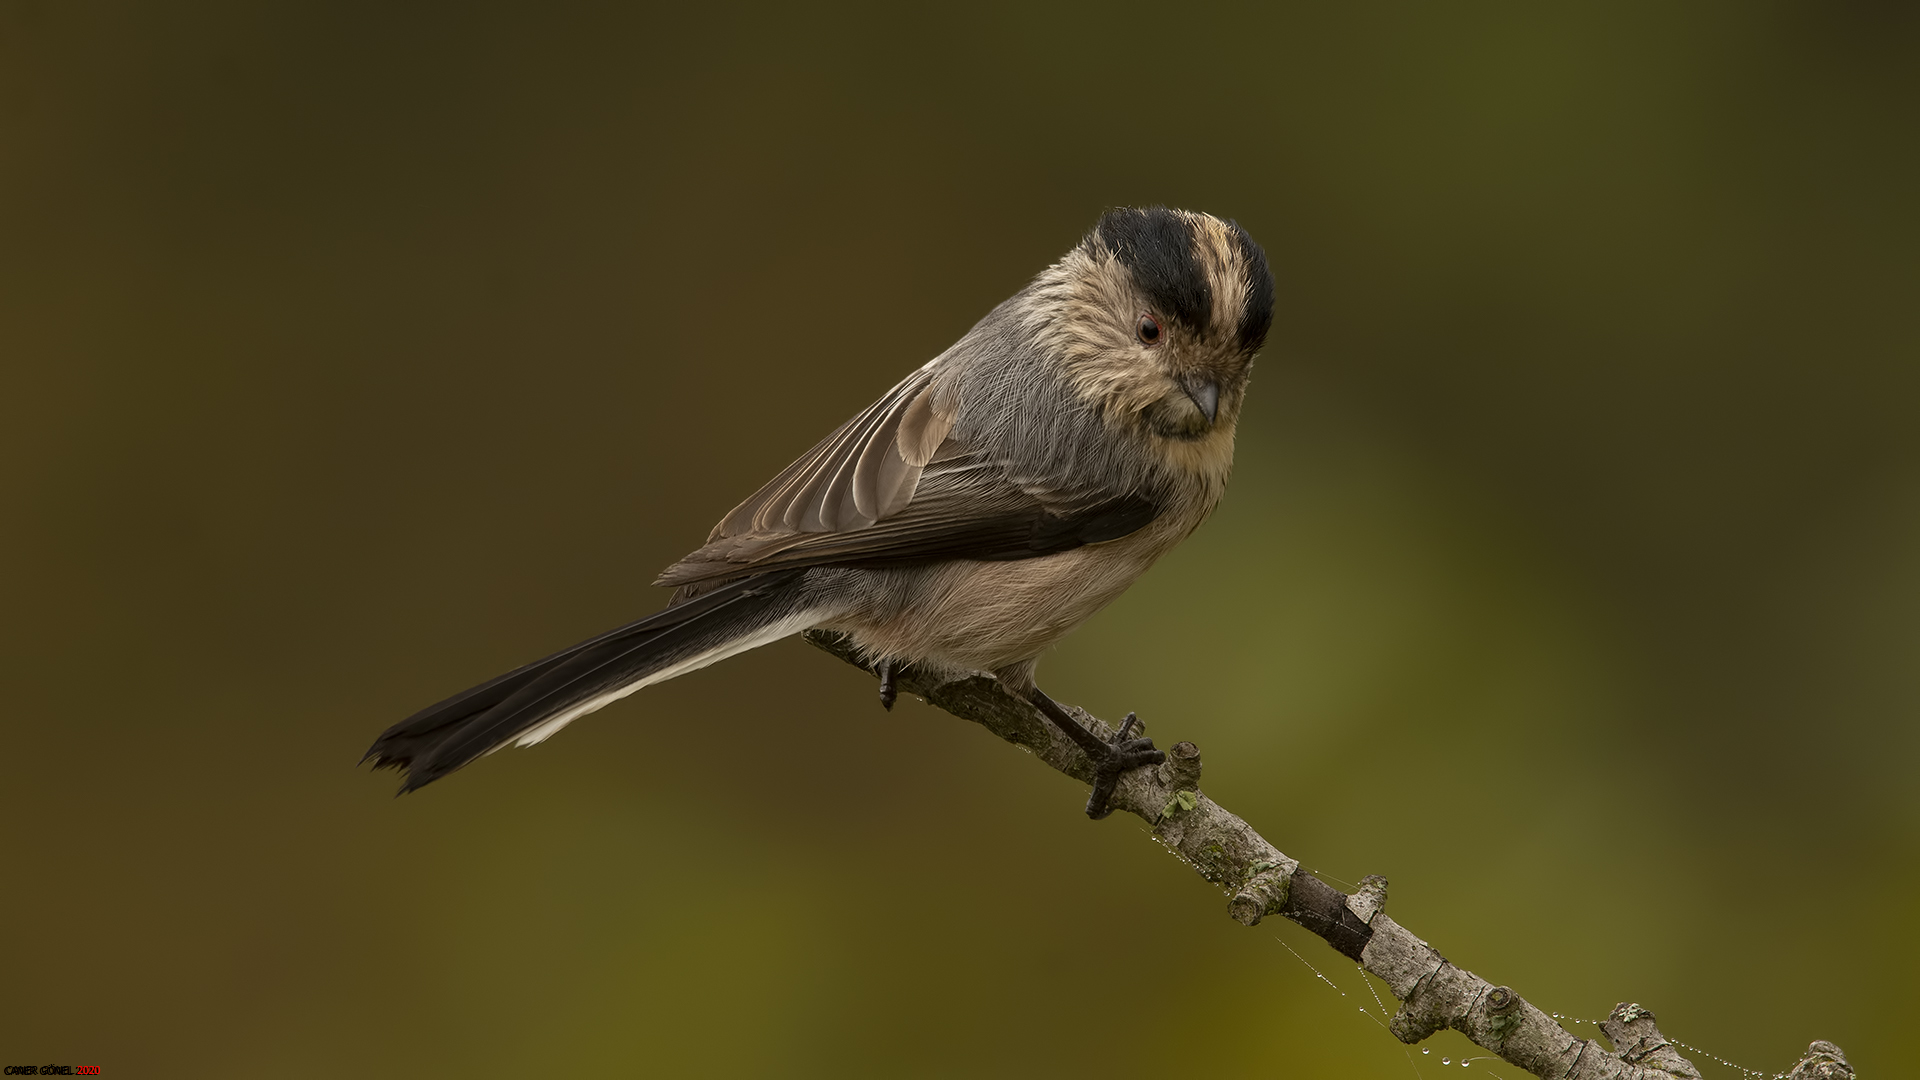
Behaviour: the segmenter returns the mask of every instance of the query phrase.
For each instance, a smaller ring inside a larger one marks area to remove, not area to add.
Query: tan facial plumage
[[[1233,438],[1253,359],[1236,334],[1253,285],[1248,263],[1226,222],[1202,213],[1173,211],[1191,230],[1191,256],[1210,286],[1211,316],[1204,331],[1175,319],[1148,295],[1117,252],[1090,239],[1040,275],[1027,319],[1038,341],[1062,360],[1076,394],[1097,407],[1119,434],[1151,441],[1158,453],[1205,479],[1209,487],[1224,486],[1231,463]],[[1217,414],[1209,421],[1186,387],[1189,382],[1211,381],[1219,391]],[[1154,315],[1165,329],[1163,340],[1153,344],[1142,343],[1135,329],[1142,314]]]

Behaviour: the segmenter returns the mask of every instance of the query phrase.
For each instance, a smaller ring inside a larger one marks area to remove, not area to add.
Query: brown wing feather
[[[786,567],[827,565],[876,566],[946,558],[989,560],[1027,558],[1125,536],[1158,516],[1158,502],[1143,493],[1060,492],[1014,482],[999,464],[970,453],[949,437],[922,472],[911,502],[898,513],[859,529],[831,532],[762,531],[723,537],[686,556],[662,573],[656,584],[679,586],[721,580],[747,573]]]
[[[953,411],[934,408],[931,368],[919,369],[822,441],[725,516],[710,534],[709,544],[731,537],[788,533],[826,533],[865,528],[907,506],[931,453],[926,442],[938,445],[953,424]]]
[[[883,565],[939,558],[1003,559],[1026,558],[1123,536],[1146,524],[1159,512],[1156,501],[1142,493],[1068,488],[1034,478],[1016,478],[1005,466],[952,437],[956,408],[941,398],[934,364],[913,373],[779,474],[721,520],[706,545],[664,570],[656,584],[694,586],[779,567],[830,565]]]

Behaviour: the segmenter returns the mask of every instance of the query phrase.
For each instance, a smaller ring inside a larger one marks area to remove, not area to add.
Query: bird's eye
[[[1149,346],[1157,344],[1162,337],[1163,331],[1159,322],[1150,314],[1143,313],[1139,318],[1137,326],[1137,334],[1141,342]]]

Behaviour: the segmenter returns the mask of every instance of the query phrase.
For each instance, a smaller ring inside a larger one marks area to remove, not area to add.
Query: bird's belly
[[[1160,543],[1155,535],[1136,536],[1032,559],[990,562],[958,561],[877,582],[876,602],[833,622],[829,627],[849,633],[870,656],[956,669],[998,671],[1029,662],[1125,591],[1171,543]]]

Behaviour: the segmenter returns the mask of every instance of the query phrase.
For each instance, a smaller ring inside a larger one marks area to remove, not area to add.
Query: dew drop
[[[1428,1048],[1423,1048],[1422,1051],[1423,1055],[1430,1055],[1432,1049]]]
[[[1447,1065],[1451,1065],[1452,1063],[1449,1057],[1443,1057],[1442,1062],[1443,1066]]]

